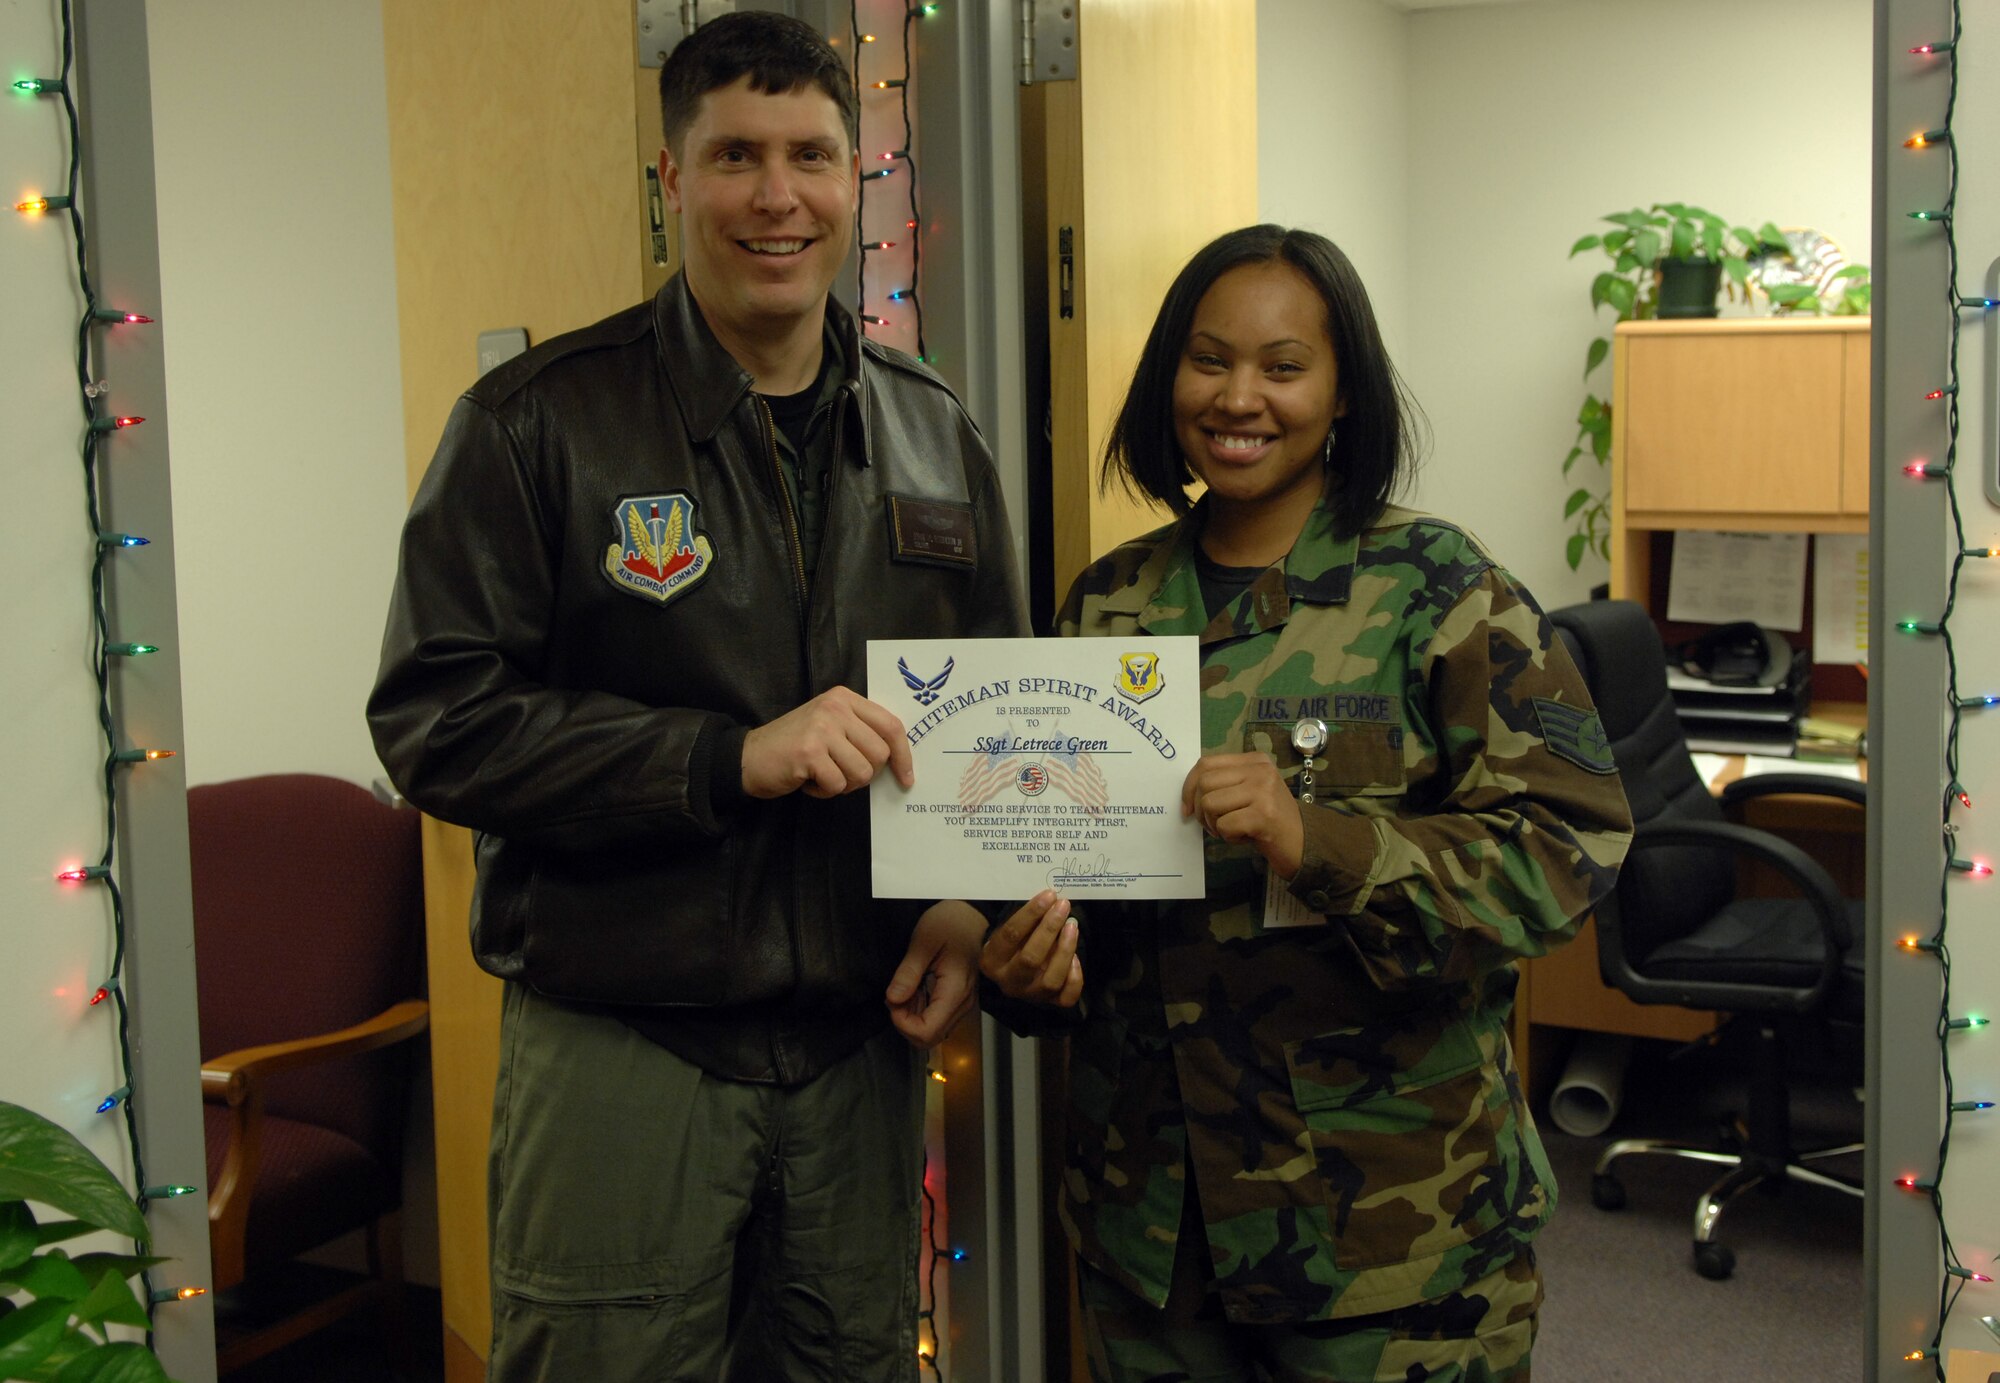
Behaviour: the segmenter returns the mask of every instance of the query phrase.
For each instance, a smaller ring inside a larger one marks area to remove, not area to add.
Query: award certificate
[[[868,695],[903,719],[915,766],[915,786],[906,791],[885,770],[870,785],[873,886],[877,897],[1024,900],[1049,886],[1072,898],[1188,898],[1205,893],[1200,823],[1181,817],[1181,786],[1200,753],[1197,640],[1190,636],[1122,639],[870,640],[868,647]]]

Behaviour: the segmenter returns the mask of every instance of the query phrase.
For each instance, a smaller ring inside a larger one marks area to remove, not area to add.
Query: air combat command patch
[[[707,573],[714,557],[708,537],[694,532],[694,501],[683,492],[621,500],[611,518],[617,540],[605,551],[604,572],[614,585],[634,595],[664,603],[685,592]]]
[[[1550,752],[1592,773],[1608,775],[1617,772],[1617,765],[1600,719],[1596,711],[1545,698],[1534,698],[1532,702],[1542,728],[1545,745]]]

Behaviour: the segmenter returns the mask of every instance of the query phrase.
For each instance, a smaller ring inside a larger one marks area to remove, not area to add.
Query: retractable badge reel
[[[1326,746],[1328,738],[1328,727],[1322,719],[1302,719],[1295,723],[1291,737],[1292,746],[1301,756],[1301,766],[1295,784],[1296,795],[1303,804],[1314,801],[1315,773],[1320,766],[1316,757]]]

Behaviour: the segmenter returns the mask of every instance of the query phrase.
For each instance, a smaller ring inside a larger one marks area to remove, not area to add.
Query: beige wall
[[[1409,347],[1412,245],[1407,209],[1411,198],[1411,148],[1406,115],[1410,97],[1410,19],[1381,0],[1258,0],[1259,215],[1266,221],[1313,230],[1330,237],[1348,255],[1367,287],[1392,358],[1401,363]]]
[[[164,337],[172,418],[188,780],[197,783],[277,771],[317,771],[367,784],[379,771],[361,714],[376,660],[406,496],[380,8],[375,0],[333,0],[305,7],[211,0],[150,7]]]
[[[1825,0],[1814,8],[1808,61],[1777,62],[1757,36],[1794,33],[1798,7],[1775,0],[1677,0],[1670,17],[1645,0],[1546,0],[1402,13],[1377,0],[1260,0],[1260,199],[1266,213],[1342,236],[1378,301],[1393,352],[1434,426],[1435,450],[1415,493],[1418,503],[1472,526],[1549,606],[1582,598],[1604,574],[1600,563],[1573,575],[1564,564],[1561,461],[1571,443],[1585,347],[1600,328],[1587,303],[1592,267],[1564,255],[1603,213],[1661,200],[1691,200],[1733,218],[1819,227],[1864,262],[1869,253],[1871,9],[1866,0]],[[1327,72],[1352,73],[1355,91],[1343,93]]]

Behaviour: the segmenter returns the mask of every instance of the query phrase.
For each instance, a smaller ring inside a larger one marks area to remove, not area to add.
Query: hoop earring
[[[1336,428],[1330,424],[1324,445],[1322,463],[1325,468],[1331,468],[1336,435]]]

